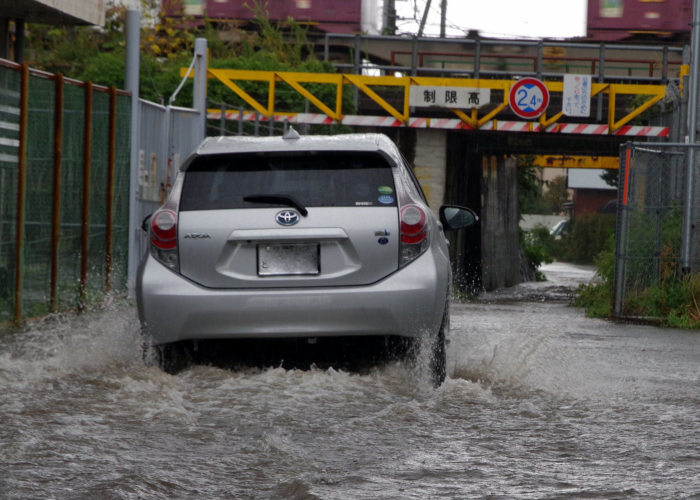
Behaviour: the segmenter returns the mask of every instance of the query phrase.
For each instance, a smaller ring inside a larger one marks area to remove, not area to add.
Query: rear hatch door
[[[399,220],[392,167],[381,155],[373,153],[341,152],[301,152],[201,156],[186,171],[180,206],[178,236],[181,274],[206,287],[221,288],[311,287],[364,285],[377,282],[398,269],[399,243]]]

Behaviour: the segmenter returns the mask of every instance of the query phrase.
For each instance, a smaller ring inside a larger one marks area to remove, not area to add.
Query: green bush
[[[668,314],[668,325],[676,328],[695,329],[700,329],[700,272],[696,272],[686,277],[682,280],[682,288],[685,301],[678,307],[671,309]]]
[[[520,230],[520,240],[526,257],[531,268],[535,270],[536,281],[546,281],[546,277],[537,268],[544,263],[551,263],[553,260],[546,243],[548,239],[540,237],[545,233],[551,239],[549,232],[546,227],[538,226],[544,229],[544,233],[537,227],[529,234],[524,231]]]
[[[613,292],[612,287],[605,284],[599,283],[597,284],[585,285],[581,284],[572,304],[577,307],[581,307],[585,308],[587,317],[602,318],[607,318],[611,316],[612,310]]]
[[[596,276],[599,278],[599,282],[587,285],[580,285],[578,292],[574,300],[573,305],[585,308],[587,317],[606,318],[611,317],[614,294],[615,252],[615,240],[614,235],[610,234],[606,241],[603,250],[595,257],[594,262],[597,268]]]
[[[606,242],[615,229],[615,216],[606,214],[584,214],[579,216],[573,221],[571,233],[554,244],[552,253],[555,258],[582,264],[593,264],[596,257],[604,249]]]
[[[550,229],[543,225],[536,225],[530,232],[531,237],[534,244],[542,248],[544,253],[545,253],[552,259],[562,252],[558,249],[561,245],[560,241],[554,239],[554,238],[550,233]]]

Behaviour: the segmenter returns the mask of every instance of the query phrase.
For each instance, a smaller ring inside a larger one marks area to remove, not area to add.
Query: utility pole
[[[440,38],[445,38],[446,36],[446,18],[447,4],[447,0],[441,0],[441,15],[440,34]]]
[[[125,57],[125,89],[131,92],[131,132],[130,173],[128,251],[128,296],[133,299],[135,292],[135,284],[138,263],[140,259],[138,236],[140,222],[138,218],[139,213],[137,209],[139,192],[139,174],[140,158],[139,154],[140,132],[139,82],[140,76],[140,11],[129,9],[126,14],[125,37],[126,52]]]
[[[427,0],[426,6],[425,7],[417,36],[420,37],[424,34],[423,33],[424,28],[430,8],[432,0]]]
[[[395,5],[395,0],[385,0],[384,18],[383,29],[383,34],[388,35],[396,35],[396,19],[397,15]]]
[[[695,148],[697,132],[698,97],[700,69],[700,0],[694,0],[691,46],[691,59],[689,99],[688,107],[689,111],[688,126],[688,142],[691,146],[687,152],[686,178],[682,230],[681,269],[685,275],[691,271],[691,232],[692,226],[694,181],[695,159]]]

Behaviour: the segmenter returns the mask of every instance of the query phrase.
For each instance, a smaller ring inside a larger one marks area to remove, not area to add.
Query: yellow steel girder
[[[575,168],[598,169],[619,169],[619,157],[597,156],[580,156],[558,155],[536,155],[533,160],[532,166],[543,168]]]
[[[371,76],[340,74],[306,73],[216,69],[208,68],[208,77],[219,80],[255,110],[267,118],[276,114],[274,107],[276,82],[284,82],[308,100],[322,112],[334,120],[339,121],[342,117],[343,85],[352,85],[363,92],[397,120],[406,123],[410,117],[409,97],[411,85],[480,88],[503,91],[503,102],[480,118],[477,109],[472,109],[470,115],[459,109],[451,109],[452,112],[471,128],[478,128],[490,120],[494,119],[508,107],[508,94],[515,80],[501,80],[458,78]],[[611,135],[665,96],[666,89],[664,85],[635,84],[611,84],[591,83],[591,96],[608,93],[609,107],[607,121]],[[332,109],[301,85],[303,83],[331,84],[336,86],[336,98],[335,109]],[[235,82],[256,81],[268,82],[268,97],[266,106],[260,103]],[[400,111],[390,104],[373,90],[371,86],[398,87],[403,89],[403,106]],[[637,95],[648,97],[618,121],[616,114],[616,97],[622,95]],[[548,127],[558,122],[564,116],[562,110],[549,117],[544,113],[537,119],[542,127]],[[563,93],[563,81],[545,81],[544,84],[550,93]],[[188,75],[187,68],[182,68],[181,73],[183,77]]]

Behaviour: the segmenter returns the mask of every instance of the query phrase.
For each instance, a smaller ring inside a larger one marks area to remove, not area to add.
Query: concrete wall
[[[483,287],[486,291],[517,285],[520,281],[520,248],[518,222],[517,189],[517,163],[512,156],[490,154],[482,154],[481,200],[482,278]]]
[[[440,206],[444,203],[446,176],[447,138],[447,130],[425,129],[418,132],[416,136],[414,163],[414,173],[420,182],[432,210],[437,214]]]
[[[533,229],[537,226],[543,226],[552,229],[559,221],[567,220],[567,216],[552,215],[524,214],[523,214],[519,224],[520,228],[525,231],[529,231]]]

